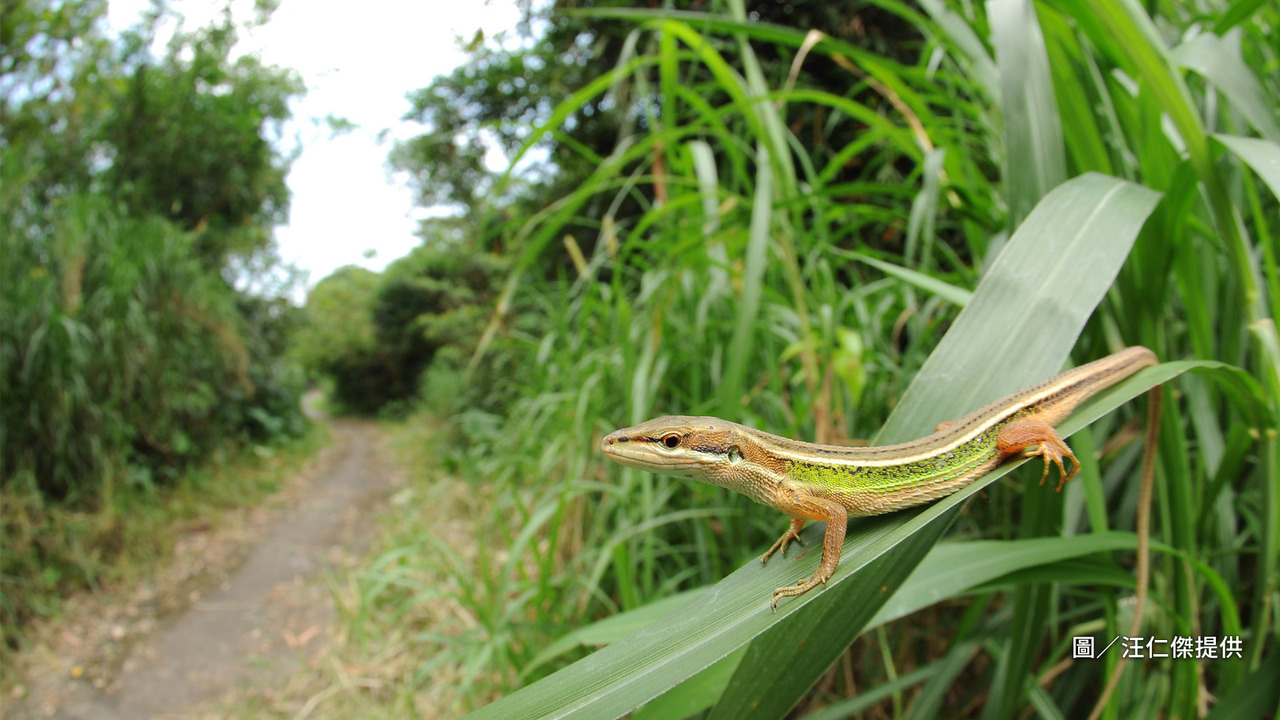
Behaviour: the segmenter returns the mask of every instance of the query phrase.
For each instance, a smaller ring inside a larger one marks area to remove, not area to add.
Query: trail
[[[70,681],[19,709],[18,718],[59,718],[63,720],[125,720],[213,716],[217,703],[245,692],[271,692],[283,689],[292,675],[306,670],[330,638],[335,612],[323,575],[344,557],[363,550],[372,531],[372,506],[387,495],[393,475],[374,449],[377,426],[335,421],[328,464],[311,475],[295,495],[297,501],[277,511],[242,564],[184,610],[169,617],[134,648],[110,683],[102,691],[83,681]]]

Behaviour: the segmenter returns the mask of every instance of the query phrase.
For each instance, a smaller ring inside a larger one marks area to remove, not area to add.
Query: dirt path
[[[392,475],[376,448],[376,426],[335,421],[326,463],[285,493],[293,499],[288,506],[272,512],[262,521],[260,539],[248,548],[243,561],[206,592],[191,594],[191,605],[165,619],[135,646],[108,682],[99,677],[97,685],[65,676],[30,699],[17,718],[60,718],[64,720],[210,717],[219,702],[247,693],[269,693],[284,686],[292,675],[307,668],[328,642],[335,613],[325,574],[366,547],[372,532],[372,507],[387,496]]]

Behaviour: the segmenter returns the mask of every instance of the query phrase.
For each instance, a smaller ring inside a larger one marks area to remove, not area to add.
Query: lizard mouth
[[[615,432],[603,438],[600,445],[601,450],[609,459],[620,464],[656,472],[675,472],[695,469],[699,464],[685,457],[669,454],[658,449],[651,443],[633,439]]]

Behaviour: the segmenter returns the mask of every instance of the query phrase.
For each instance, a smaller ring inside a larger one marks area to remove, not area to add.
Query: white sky
[[[504,31],[512,31],[521,14],[512,0],[373,0],[359,4],[333,0],[283,0],[268,24],[240,37],[240,52],[257,52],[264,62],[296,69],[307,85],[308,93],[293,106],[294,122],[286,131],[286,140],[302,146],[287,181],[292,193],[290,222],[276,231],[281,258],[309,272],[308,288],[342,265],[355,264],[378,271],[416,246],[416,219],[428,211],[413,208],[409,189],[391,177],[385,161],[393,139],[410,137],[422,131],[421,126],[399,121],[410,108],[405,93],[428,85],[435,76],[448,73],[466,59],[457,39],[470,40],[481,27],[487,40]],[[188,18],[189,27],[204,25],[224,3],[205,0],[174,0],[173,7]],[[110,0],[109,19],[116,28],[133,24],[149,0]],[[352,121],[360,127],[337,137],[319,120],[331,114]],[[252,17],[252,1],[236,0],[232,5],[238,22]],[[389,131],[381,145],[377,138],[384,130]]]

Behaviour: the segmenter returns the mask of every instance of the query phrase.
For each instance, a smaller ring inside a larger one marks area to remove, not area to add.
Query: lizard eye
[[[678,447],[680,443],[680,436],[675,433],[670,433],[661,437],[661,443],[669,449],[674,449]]]

